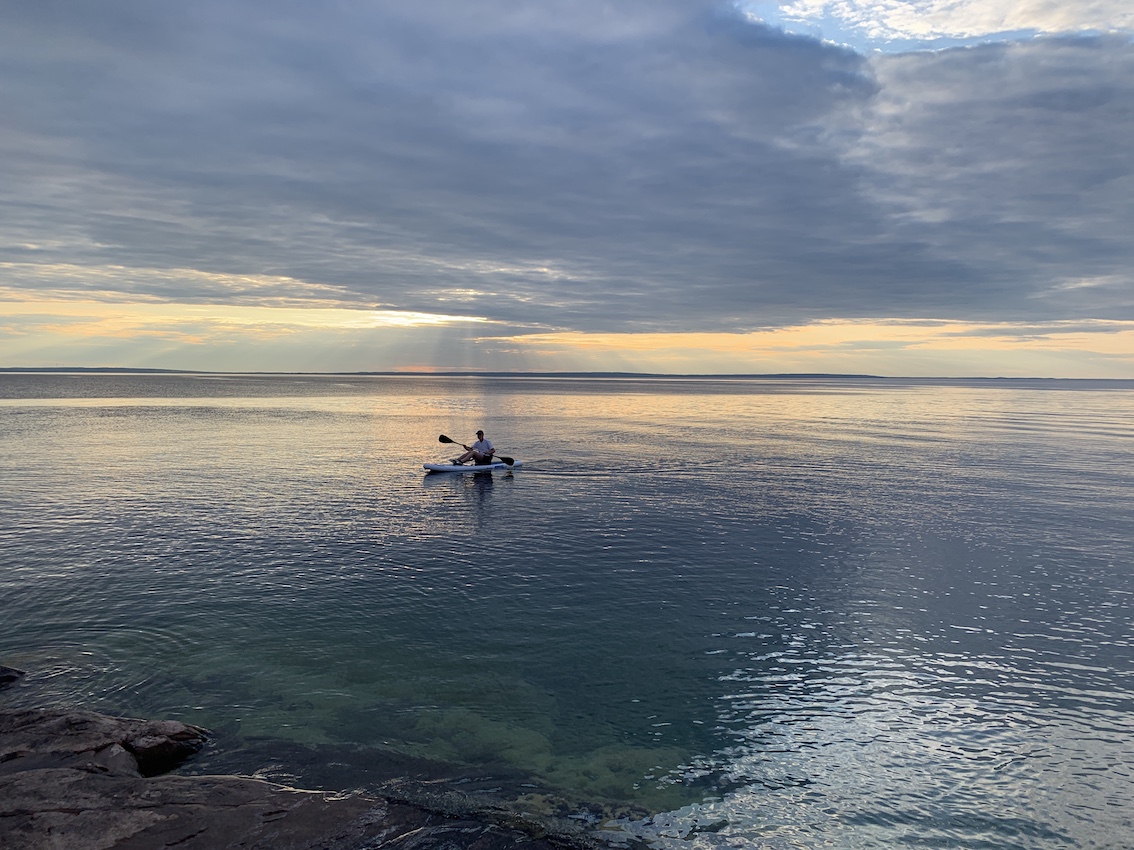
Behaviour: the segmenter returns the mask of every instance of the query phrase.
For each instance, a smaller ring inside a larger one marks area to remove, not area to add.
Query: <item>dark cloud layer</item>
[[[514,325],[599,330],[735,330],[832,317],[906,317],[1029,321],[1134,317],[1134,157],[1134,45],[1120,38],[1056,39],[873,58],[764,27],[709,2],[389,3],[211,2],[183,3],[0,2],[0,250],[7,262],[193,270],[224,275],[274,275],[319,284],[310,297],[350,305],[483,315]],[[227,290],[188,275],[179,286],[131,272],[119,284],[124,291],[173,300],[254,303],[264,290]],[[105,291],[104,274],[86,284]]]

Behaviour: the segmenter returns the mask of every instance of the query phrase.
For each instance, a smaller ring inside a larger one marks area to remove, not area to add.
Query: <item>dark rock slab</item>
[[[105,762],[106,771],[131,771],[145,776],[154,776],[172,770],[200,749],[207,739],[206,730],[175,721],[153,721],[117,718],[81,710],[67,711],[31,709],[0,713],[0,770],[27,769],[33,762],[39,766],[78,767],[88,761]]]
[[[150,721],[113,718],[84,711],[0,711],[0,846],[8,850],[53,850],[58,847],[91,850],[221,850],[238,847],[247,850],[560,850],[600,846],[582,831],[572,834],[549,831],[545,824],[513,816],[511,823],[484,817],[457,807],[434,808],[405,800],[359,794],[347,795],[302,791],[250,777],[224,776],[144,775],[195,750],[205,739],[206,731],[173,721]]]
[[[105,775],[58,767],[0,776],[0,844],[9,850],[45,850],[49,847],[110,848],[117,850],[154,850],[175,846],[184,850],[212,850],[216,848],[262,848],[266,850],[347,850],[351,848],[420,848],[549,850],[557,845],[510,830],[466,819],[452,818],[396,802],[359,797],[336,798],[322,793],[296,791],[251,778],[166,776],[149,779]]]

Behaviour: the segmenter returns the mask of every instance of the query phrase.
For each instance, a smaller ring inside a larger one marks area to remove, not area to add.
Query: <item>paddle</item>
[[[512,466],[515,462],[514,458],[506,456],[494,455],[492,460],[502,462],[508,466]],[[467,446],[442,434],[439,437],[439,442],[444,443],[460,445],[467,450]]]

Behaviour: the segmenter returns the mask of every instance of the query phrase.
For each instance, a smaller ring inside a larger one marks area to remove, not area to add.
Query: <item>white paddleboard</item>
[[[477,473],[498,470],[511,470],[521,466],[522,462],[517,459],[511,466],[499,461],[489,464],[474,465],[470,464],[466,465],[428,463],[423,464],[424,469],[429,472]]]

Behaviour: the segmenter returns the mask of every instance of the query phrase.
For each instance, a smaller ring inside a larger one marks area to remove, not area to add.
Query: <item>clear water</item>
[[[1057,382],[745,381],[0,374],[0,662],[32,671],[0,704],[80,704],[113,713],[184,719],[218,731],[218,752],[255,739],[278,742],[275,772],[305,778],[287,753],[380,749],[525,777],[576,805],[586,800],[626,813],[615,824],[664,848],[1128,848],[1134,845],[1134,383]],[[511,474],[425,477],[419,464],[449,457],[439,432],[467,441],[478,426],[525,467]],[[366,788],[366,768],[347,765],[343,781]]]

